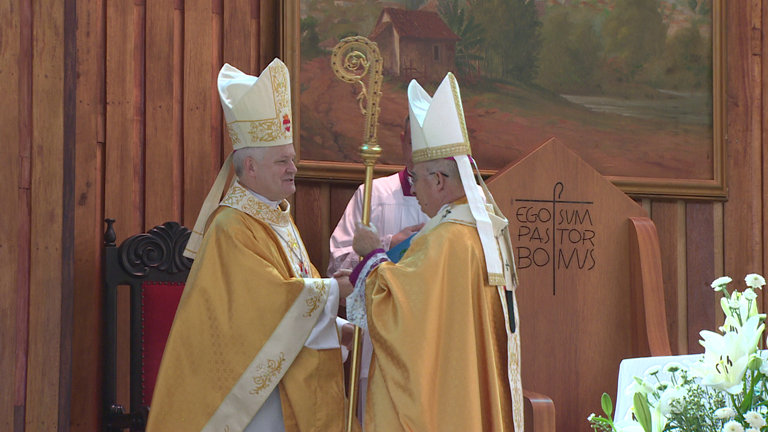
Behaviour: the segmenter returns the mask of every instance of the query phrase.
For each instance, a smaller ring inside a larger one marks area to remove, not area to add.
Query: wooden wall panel
[[[228,63],[238,69],[245,73],[257,76],[261,73],[261,70],[251,70],[251,42],[254,38],[251,27],[251,14],[250,12],[252,0],[225,0],[223,7],[223,28],[227,30],[223,32],[223,63]],[[216,100],[218,103],[218,96]]]
[[[105,72],[106,90],[105,181],[104,217],[116,219],[115,228],[118,243],[133,234],[143,231],[143,216],[140,212],[139,202],[143,200],[135,164],[141,153],[141,149],[136,148],[137,142],[135,122],[140,121],[135,118],[134,106],[137,96],[135,86],[136,52],[136,22],[138,18],[134,17],[137,7],[131,2],[106,2],[106,63]],[[119,333],[117,371],[120,376],[128,376],[129,364],[127,354],[128,346],[127,342],[128,332]],[[127,328],[128,318],[128,294],[122,291],[119,295],[118,319],[122,328]],[[117,403],[128,407],[129,403],[127,379],[117,381]]]
[[[92,376],[99,377],[102,369],[102,322],[101,253],[103,226],[103,153],[104,71],[105,27],[104,2],[100,0],[83,0],[78,4],[77,17],[79,25],[77,31],[78,67],[76,121],[76,131],[75,226],[75,247],[74,300],[73,347],[72,394],[77,396],[72,399],[71,415],[72,419],[71,430],[75,432],[88,432],[100,429],[101,380]]]
[[[178,42],[174,37],[174,16],[175,10],[170,2],[148,1],[146,5],[146,154],[145,230],[168,221],[181,221],[181,183],[176,183],[182,176],[182,167],[180,149],[174,139],[174,83],[182,77],[174,75],[174,47]]]
[[[330,189],[328,183],[300,181],[297,184],[297,193],[295,199],[295,222],[303,240],[311,261],[322,275],[325,275],[328,263],[328,257],[330,253],[328,246],[328,240],[330,236],[330,215],[329,211]]]
[[[762,113],[760,145],[762,149],[762,160],[761,169],[762,173],[761,196],[763,196],[762,209],[762,239],[763,250],[762,271],[758,273],[765,275],[768,268],[768,250],[765,249],[768,244],[768,230],[764,227],[768,226],[768,201],[765,197],[768,190],[768,157],[768,151],[765,150],[768,138],[765,131],[768,126],[768,115]],[[762,107],[768,107],[768,88],[766,84],[768,81],[768,59],[765,54],[768,52],[768,38],[763,36],[760,40],[761,44],[760,48],[761,70],[760,84]],[[762,1],[761,21],[761,25],[768,22],[768,6]],[[763,311],[768,310],[768,296],[762,294],[762,301]]]
[[[62,211],[64,174],[63,169],[64,45],[64,4],[34,1],[32,6],[34,24],[32,57],[33,61],[33,116],[31,190],[32,201],[30,268],[35,269],[30,274],[29,317],[29,335],[25,432],[55,430],[58,426],[59,391],[62,319]]]
[[[116,219],[115,227],[119,242],[134,233],[142,232],[143,218],[139,211],[138,203],[141,199],[141,193],[134,168],[134,162],[140,154],[140,150],[135,148],[134,109],[135,100],[134,77],[134,60],[135,38],[134,17],[135,7],[133,2],[106,2],[106,135],[105,150],[106,154],[105,203],[105,216]]]
[[[728,68],[727,81],[727,106],[728,120],[727,131],[729,200],[724,204],[724,227],[725,237],[724,246],[725,274],[737,281],[742,280],[746,274],[761,271],[762,261],[762,172],[762,160],[761,119],[760,52],[754,52],[760,45],[760,0],[728,2],[727,31],[728,48],[727,53]]]
[[[357,183],[335,183],[331,185],[330,198],[330,215],[331,233],[332,233],[342,216],[350,200],[359,186]]]
[[[29,330],[30,259],[31,235],[31,179],[33,108],[32,86],[33,80],[33,55],[32,0],[22,0],[19,4],[19,40],[18,63],[19,94],[18,103],[19,110],[18,143],[19,179],[18,200],[18,232],[17,279],[15,306],[15,338],[16,342],[15,357],[14,396],[14,431],[23,430],[25,425],[27,385]]]
[[[654,201],[651,206],[652,210],[652,219],[656,225],[662,261],[662,270],[667,311],[667,321],[671,347],[674,354],[686,352],[687,336],[681,341],[680,330],[686,328],[686,322],[679,319],[680,306],[679,287],[685,287],[685,274],[681,275],[680,265],[685,263],[684,249],[685,245],[685,231],[680,229],[680,219],[685,217],[684,212],[684,207],[675,201]]]
[[[220,148],[212,148],[211,138],[212,134],[211,94],[212,72],[212,8],[210,0],[186,0],[184,4],[184,98],[183,102],[184,154],[184,198],[183,225],[193,227],[203,202],[221,166]]]
[[[704,329],[714,329],[718,327],[715,314],[716,303],[720,298],[711,288],[711,282],[719,276],[715,272],[715,220],[714,207],[713,203],[689,202],[686,206],[686,230],[685,234],[686,244],[687,304],[687,333],[688,353],[703,353],[703,348],[699,343],[700,337],[699,332]]]
[[[25,97],[19,75],[22,70],[20,52],[20,14],[11,12],[19,9],[19,1],[0,2],[0,37],[3,41],[0,45],[0,92],[3,96],[3,104],[0,104],[0,158],[3,162],[3,168],[0,172],[0,202],[6,210],[0,212],[0,263],[4,263],[0,276],[0,333],[0,373],[0,430],[9,431],[14,430],[14,420],[16,364],[17,328],[16,324],[17,292],[19,288],[19,271],[25,270],[18,267],[20,248],[20,228],[26,208],[21,205],[20,168],[22,164],[20,140],[20,118],[22,114],[20,100]]]

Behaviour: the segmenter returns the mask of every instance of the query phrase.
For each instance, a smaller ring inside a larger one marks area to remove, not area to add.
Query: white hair
[[[256,161],[257,163],[262,161],[269,147],[245,147],[238,150],[236,150],[233,156],[233,162],[235,169],[236,174],[239,178],[242,176],[244,168],[244,162],[246,158],[250,157]]]
[[[423,162],[425,169],[429,172],[440,172],[451,181],[455,181],[461,184],[458,167],[456,161],[452,159],[437,159]]]

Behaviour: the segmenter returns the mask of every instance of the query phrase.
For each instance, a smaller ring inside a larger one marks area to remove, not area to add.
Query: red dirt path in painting
[[[474,156],[481,169],[499,169],[518,159],[554,136],[604,175],[668,178],[712,179],[711,130],[705,126],[679,124],[661,120],[648,120],[594,112],[553,95],[503,84],[485,84],[481,86],[462,85],[464,110]],[[337,78],[331,70],[327,56],[302,63],[301,78],[301,160],[311,160],[359,162],[358,150],[363,133],[364,119],[355,99],[360,89]],[[393,77],[384,81],[379,122],[379,143],[383,149],[381,164],[402,164],[399,137],[407,111],[406,84]],[[433,85],[427,89],[431,94],[436,89]]]

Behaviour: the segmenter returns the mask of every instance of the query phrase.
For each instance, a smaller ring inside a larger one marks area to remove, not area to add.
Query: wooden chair
[[[667,326],[658,238],[655,227],[644,209],[557,140],[552,139],[519,161],[501,170],[486,182],[497,203],[509,220],[520,283],[517,292],[520,319],[523,388],[547,395],[555,402],[558,430],[593,432],[587,419],[589,413],[601,413],[600,400],[602,393],[615,394],[619,365],[623,359],[633,357],[671,355]]]
[[[153,228],[147,233],[135,235],[123,241],[119,247],[115,245],[114,219],[106,219],[107,226],[104,236],[103,274],[105,291],[104,308],[105,336],[105,362],[103,392],[103,404],[105,412],[105,428],[108,432],[121,431],[129,427],[132,432],[141,431],[145,428],[155,382],[166,341],[192,261],[182,255],[190,234],[189,230],[175,222],[169,222]],[[129,326],[130,409],[127,413],[123,406],[116,404],[118,349],[118,288],[125,284],[130,288]]]

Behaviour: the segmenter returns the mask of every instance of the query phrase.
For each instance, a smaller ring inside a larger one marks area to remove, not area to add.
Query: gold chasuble
[[[365,432],[430,431],[438,432],[457,431],[514,431],[513,407],[510,377],[519,374],[518,343],[508,331],[508,317],[503,286],[489,285],[483,246],[465,198],[443,208],[418,234],[401,260],[396,264],[383,259],[381,264],[369,273],[364,269],[359,277],[368,276],[365,283],[367,323],[374,348],[370,371],[365,423]],[[492,215],[495,228],[507,224]]]
[[[345,396],[340,348],[316,350],[303,346],[328,299],[331,279],[320,279],[317,270],[312,266],[289,213],[287,202],[275,209],[260,201],[236,181],[214,215],[202,241],[177,311],[164,353],[152,401],[147,431],[151,432],[190,431],[234,432],[243,430],[273,390],[278,387],[286,431],[343,431]]]

